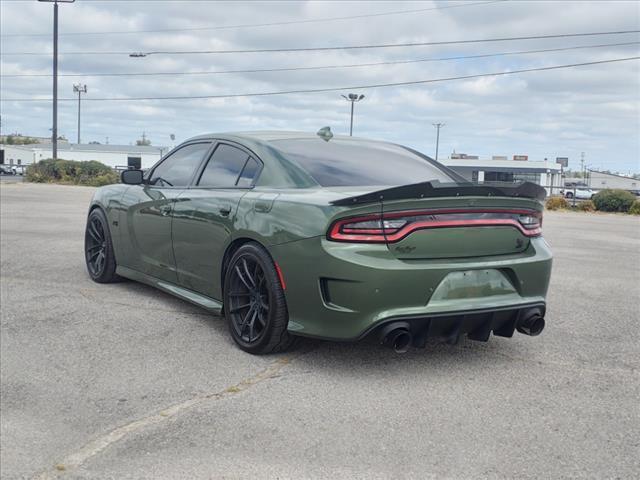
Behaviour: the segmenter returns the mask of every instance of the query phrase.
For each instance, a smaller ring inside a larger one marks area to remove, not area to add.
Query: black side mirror
[[[122,171],[121,176],[121,183],[129,185],[139,185],[143,183],[143,170],[135,170],[131,169]]]

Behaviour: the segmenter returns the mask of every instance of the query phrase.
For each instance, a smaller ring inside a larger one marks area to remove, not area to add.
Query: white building
[[[59,144],[57,158],[67,160],[86,161],[95,160],[114,168],[124,169],[128,166],[138,166],[138,161],[141,168],[148,168],[152,166],[169,150],[165,147],[125,145],[76,144]],[[46,159],[52,158],[52,144],[12,145],[0,144],[0,163],[7,165],[26,165]]]
[[[548,194],[558,193],[563,185],[560,165],[548,160],[541,161],[525,160],[509,160],[504,157],[495,157],[491,159],[465,158],[441,159],[439,161],[469,181],[480,182],[502,181],[507,182],[529,181],[542,186],[546,189]]]
[[[593,190],[606,189],[640,190],[640,180],[615,174],[601,172],[593,170],[589,170],[588,176],[586,182]],[[585,181],[581,179],[570,179],[572,180]]]

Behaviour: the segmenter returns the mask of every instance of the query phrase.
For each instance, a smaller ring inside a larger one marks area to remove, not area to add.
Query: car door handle
[[[231,208],[225,207],[223,207],[219,209],[219,212],[222,216],[227,217],[231,212]]]
[[[171,210],[171,205],[164,205],[159,208],[160,213],[162,216],[166,216],[170,214]]]

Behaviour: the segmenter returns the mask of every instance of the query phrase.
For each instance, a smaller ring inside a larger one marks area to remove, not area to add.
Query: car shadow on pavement
[[[431,368],[461,366],[470,364],[498,362],[519,357],[525,358],[526,354],[519,354],[517,349],[523,345],[517,339],[517,334],[511,339],[491,336],[488,342],[481,342],[470,340],[462,336],[457,344],[451,345],[435,340],[430,340],[424,348],[412,348],[406,353],[400,354],[382,345],[376,335],[373,334],[358,342],[335,342],[302,337],[293,349],[283,354],[273,354],[274,358],[285,355],[295,357],[297,364],[309,363],[309,367],[317,368],[328,365],[339,370],[343,367],[360,370],[373,369],[379,370],[396,366],[400,369],[409,364],[428,364]],[[147,285],[125,279],[121,282],[109,286],[118,291],[119,304],[150,310],[156,310],[164,316],[168,314],[187,315],[197,322],[203,322],[215,330],[225,348],[238,348],[230,337],[224,318],[212,314],[201,308]]]

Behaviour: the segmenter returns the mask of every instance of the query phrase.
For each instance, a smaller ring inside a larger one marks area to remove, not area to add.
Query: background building
[[[552,161],[534,161],[526,159],[520,159],[509,160],[505,157],[494,157],[490,159],[480,159],[476,157],[463,154],[455,154],[457,158],[443,159],[439,161],[469,181],[480,182],[499,181],[510,182],[527,181],[535,183],[544,187],[548,194],[557,194],[563,185],[560,166]],[[513,156],[521,158],[526,156]]]
[[[586,182],[591,188],[595,190],[608,188],[613,189],[636,190],[640,190],[640,179],[636,179],[619,175],[608,173],[591,170],[589,172]],[[578,181],[582,179],[574,179]]]
[[[167,153],[168,148],[164,147],[129,145],[76,144],[66,144],[60,143],[58,147],[58,158],[68,160],[86,161],[95,160],[117,169],[122,169],[132,166],[144,168],[149,168],[159,160],[163,154]],[[9,145],[0,145],[0,163],[7,165],[26,165],[46,159],[52,158],[52,151],[51,144]]]

